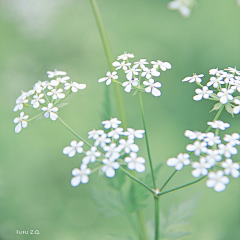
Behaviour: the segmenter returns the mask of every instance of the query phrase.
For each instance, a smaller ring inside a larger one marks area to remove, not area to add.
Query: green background
[[[96,82],[109,70],[90,3],[86,0],[76,1],[2,1],[0,3],[0,94],[1,98],[0,131],[0,240],[43,239],[56,240],[109,239],[109,233],[130,235],[132,231],[129,223],[124,217],[104,218],[99,212],[91,194],[91,188],[106,189],[106,176],[91,176],[89,184],[74,188],[70,186],[71,170],[80,165],[81,155],[71,159],[62,154],[62,150],[75,137],[58,122],[53,122],[48,119],[33,122],[19,134],[15,134],[13,120],[20,112],[14,113],[15,99],[21,94],[20,90],[29,90],[37,80],[47,80],[46,71],[56,69],[66,71],[73,81],[87,84],[87,88],[73,95],[67,100],[70,104],[58,112],[63,119],[82,136],[87,138],[87,131],[100,127],[103,102],[106,85]],[[206,122],[213,119],[215,113],[209,113],[213,102],[204,100],[200,102],[192,101],[196,85],[180,82],[184,77],[202,73],[206,75],[205,84],[208,80],[208,70],[217,67],[222,69],[239,65],[240,35],[239,27],[240,17],[240,10],[235,1],[201,0],[189,19],[183,19],[178,12],[167,10],[167,1],[153,0],[98,0],[99,5],[110,41],[114,58],[126,51],[135,54],[137,60],[146,57],[148,61],[160,59],[172,63],[172,69],[163,73],[159,79],[162,84],[162,97],[156,98],[149,94],[143,95],[151,151],[155,167],[160,162],[165,163],[168,158],[177,156],[178,152],[183,152],[188,141],[183,134],[186,129],[204,131],[207,127]],[[177,204],[200,192],[201,196],[199,204],[191,224],[186,228],[193,234],[182,239],[207,240],[235,240],[240,239],[239,179],[232,179],[225,192],[219,193],[206,187],[204,181],[187,188],[161,197],[161,209],[165,213],[171,204]],[[137,96],[133,97],[122,90],[129,128],[143,128]],[[168,185],[168,189],[193,180],[190,167],[184,167]],[[234,119],[224,111],[220,119],[232,124],[230,132],[239,132],[240,120],[238,115]],[[158,176],[159,187],[174,170],[164,165]],[[153,201],[150,197],[145,213],[147,221],[153,219]],[[16,235],[16,230],[29,230],[38,229],[41,235]],[[112,86],[111,88],[112,117],[118,116]],[[142,156],[147,157],[144,141],[139,140]],[[232,159],[238,160],[238,155]]]

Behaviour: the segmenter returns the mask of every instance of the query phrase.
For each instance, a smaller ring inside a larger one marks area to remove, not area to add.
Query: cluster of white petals
[[[194,0],[175,0],[168,3],[168,8],[171,10],[178,10],[178,11],[182,16],[186,18],[190,16],[192,8],[193,8],[196,3],[196,1]]]
[[[108,71],[105,77],[99,79],[98,82],[106,82],[106,85],[110,85],[112,81],[113,82],[120,84],[124,87],[124,90],[128,93],[135,89],[134,95],[138,91],[150,93],[154,96],[157,97],[161,95],[161,91],[158,89],[162,86],[160,82],[155,82],[154,78],[160,76],[161,74],[158,70],[166,71],[167,69],[171,69],[172,65],[168,62],[164,62],[160,60],[149,62],[153,65],[151,67],[147,66],[150,63],[145,59],[140,59],[139,61],[135,61],[133,64],[129,62],[129,58],[134,58],[135,55],[124,52],[125,53],[117,57],[117,61],[115,61],[111,64],[115,67],[115,71],[112,72]],[[119,82],[117,72],[121,68],[126,75],[126,81],[122,82]]]
[[[145,171],[145,159],[136,155],[139,151],[139,146],[135,143],[135,139],[143,138],[145,131],[140,129],[136,130],[128,127],[126,131],[120,127],[121,121],[116,118],[112,118],[109,120],[102,121],[103,129],[98,130],[94,129],[88,133],[88,138],[94,140],[93,146],[87,143],[88,146],[91,146],[89,150],[85,151],[83,150],[84,142],[82,141],[78,142],[75,140],[71,141],[70,146],[68,146],[63,149],[63,154],[73,157],[78,153],[84,153],[85,155],[82,159],[82,163],[79,169],[75,168],[72,173],[73,177],[71,182],[72,186],[76,186],[82,183],[87,183],[89,179],[88,175],[92,172],[88,166],[90,164],[98,164],[98,168],[100,167],[101,171],[109,178],[114,178],[116,170],[120,168],[120,164],[126,165],[129,170],[134,170],[137,172],[141,173]]]
[[[68,82],[70,78],[65,71],[54,70],[54,71],[47,71],[49,81],[39,81],[35,83],[32,89],[26,92],[21,90],[21,94],[16,100],[16,105],[13,110],[15,112],[19,110],[21,111],[25,107],[36,109],[40,108],[42,110],[42,114],[45,118],[49,118],[54,121],[58,119],[58,104],[68,95],[73,92],[77,92],[80,89],[85,89],[87,84],[80,84],[76,82]],[[18,123],[17,127],[15,128],[15,132],[18,133],[20,132],[22,128],[26,128],[28,124],[27,124],[31,119],[35,119],[39,114],[29,120],[27,118],[23,118],[19,120],[22,117],[14,119],[14,123]],[[64,89],[66,91],[64,94]]]

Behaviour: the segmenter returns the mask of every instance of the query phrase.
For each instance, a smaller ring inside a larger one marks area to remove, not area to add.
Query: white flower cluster
[[[112,81],[117,82],[115,83],[121,84],[126,92],[131,92],[132,89],[135,89],[137,91],[144,91],[148,93],[152,93],[152,95],[157,97],[161,95],[161,91],[158,88],[162,87],[160,82],[155,82],[154,77],[159,77],[160,75],[159,70],[166,71],[167,69],[171,69],[171,64],[167,62],[164,62],[160,60],[149,62],[153,65],[151,67],[145,66],[149,64],[146,59],[141,59],[133,64],[129,62],[129,58],[134,58],[134,54],[125,53],[117,57],[117,61],[113,62],[112,65],[117,68],[112,72],[107,72],[106,77],[100,78],[97,82],[105,82],[106,80],[106,85],[110,85]],[[126,75],[127,81],[121,82],[117,81],[118,77],[117,72],[120,69],[122,69]]]
[[[199,101],[203,99],[210,99],[217,102],[214,106],[213,110],[219,110],[223,104],[228,112],[234,114],[238,114],[240,111],[240,95],[235,95],[240,92],[240,72],[235,68],[230,67],[224,70],[219,70],[218,68],[209,70],[209,74],[211,75],[209,82],[207,82],[206,86],[201,85],[203,74],[197,75],[195,74],[191,77],[187,77],[182,80],[183,82],[187,81],[191,83],[195,82],[203,89],[198,88],[195,90],[196,94],[193,98],[195,101]],[[209,89],[210,86],[213,89]]]
[[[183,167],[183,165],[189,165],[191,162],[191,165],[194,170],[192,170],[192,175],[197,178],[201,176],[208,176],[208,180],[206,182],[207,187],[213,187],[215,191],[220,192],[226,189],[225,185],[229,183],[230,179],[226,176],[231,174],[234,179],[240,177],[239,168],[240,170],[239,163],[234,163],[232,159],[232,155],[236,155],[238,152],[236,145],[240,145],[240,141],[239,140],[240,136],[238,133],[234,133],[231,135],[225,134],[223,139],[226,143],[222,143],[221,137],[217,134],[219,130],[224,130],[230,127],[230,124],[217,120],[213,122],[208,122],[208,125],[215,129],[216,129],[216,133],[210,132],[205,133],[194,131],[186,130],[184,135],[191,140],[195,140],[193,144],[188,144],[185,149],[190,152],[194,153],[195,156],[199,158],[199,161],[190,161],[190,155],[186,153],[181,153],[175,158],[171,158],[167,160],[167,166],[174,166],[176,170],[181,170]]]
[[[196,1],[194,0],[175,0],[168,3],[168,8],[171,10],[178,10],[180,14],[184,17],[186,17],[186,18],[190,16],[192,8],[193,8],[196,3]]]
[[[86,84],[79,84],[76,82],[69,82],[70,77],[68,77],[66,72],[54,70],[54,71],[47,71],[48,77],[52,80],[46,81],[39,81],[34,85],[32,89],[26,92],[22,91],[22,93],[16,100],[16,105],[13,110],[15,112],[19,110],[21,111],[20,116],[15,118],[14,121],[17,125],[15,128],[15,132],[18,133],[23,129],[21,128],[26,128],[29,120],[26,120],[30,117],[28,115],[24,115],[23,108],[28,107],[35,109],[41,108],[42,111],[45,118],[49,118],[54,121],[58,118],[58,107],[56,107],[66,96],[63,90],[67,90],[68,94],[72,92],[76,92],[80,89],[86,88]]]
[[[118,159],[123,159],[125,163],[130,170],[135,170],[140,173],[145,172],[145,158],[136,156],[139,150],[139,146],[134,143],[135,138],[142,138],[145,131],[143,130],[135,130],[131,128],[127,128],[127,131],[123,132],[123,128],[118,126],[122,123],[116,118],[112,118],[111,120],[103,121],[102,124],[104,125],[105,131],[101,129],[99,130],[94,129],[88,133],[88,138],[95,140],[94,145],[88,151],[84,151],[83,148],[84,143],[81,141],[77,143],[75,140],[71,141],[70,146],[68,146],[63,149],[63,153],[71,157],[75,156],[76,153],[85,153],[85,157],[83,157],[82,162],[80,169],[77,168],[73,169],[72,174],[74,176],[71,181],[71,185],[75,187],[82,183],[86,183],[90,180],[88,176],[91,172],[90,168],[88,168],[88,164],[96,162],[100,163],[101,170],[107,177],[111,178],[115,176],[115,170],[119,169],[121,161]],[[98,147],[102,149],[101,151],[98,151]]]

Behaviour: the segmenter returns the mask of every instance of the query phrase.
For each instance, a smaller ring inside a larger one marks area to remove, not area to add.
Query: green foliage
[[[114,240],[133,240],[135,239],[130,236],[125,236],[112,234],[108,236],[111,238],[109,239]]]
[[[210,112],[212,112],[212,111],[220,109],[223,104],[220,102],[219,102],[215,104],[213,108]]]
[[[233,117],[233,109],[230,103],[228,102],[229,103],[225,104],[225,108],[228,113],[230,113]]]
[[[105,87],[104,90],[104,99],[102,104],[101,117],[102,121],[107,120],[111,119],[112,115],[111,114],[111,105],[110,94],[109,87]]]

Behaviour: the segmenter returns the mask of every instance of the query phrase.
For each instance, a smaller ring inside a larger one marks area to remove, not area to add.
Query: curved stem
[[[141,92],[138,92],[139,98],[141,109],[143,124],[145,132],[145,137],[147,149],[149,161],[151,172],[153,184],[154,189],[156,189],[156,186],[154,174],[152,162],[151,158],[149,145],[148,140],[146,125],[145,118],[144,110],[143,105],[142,97]]]

